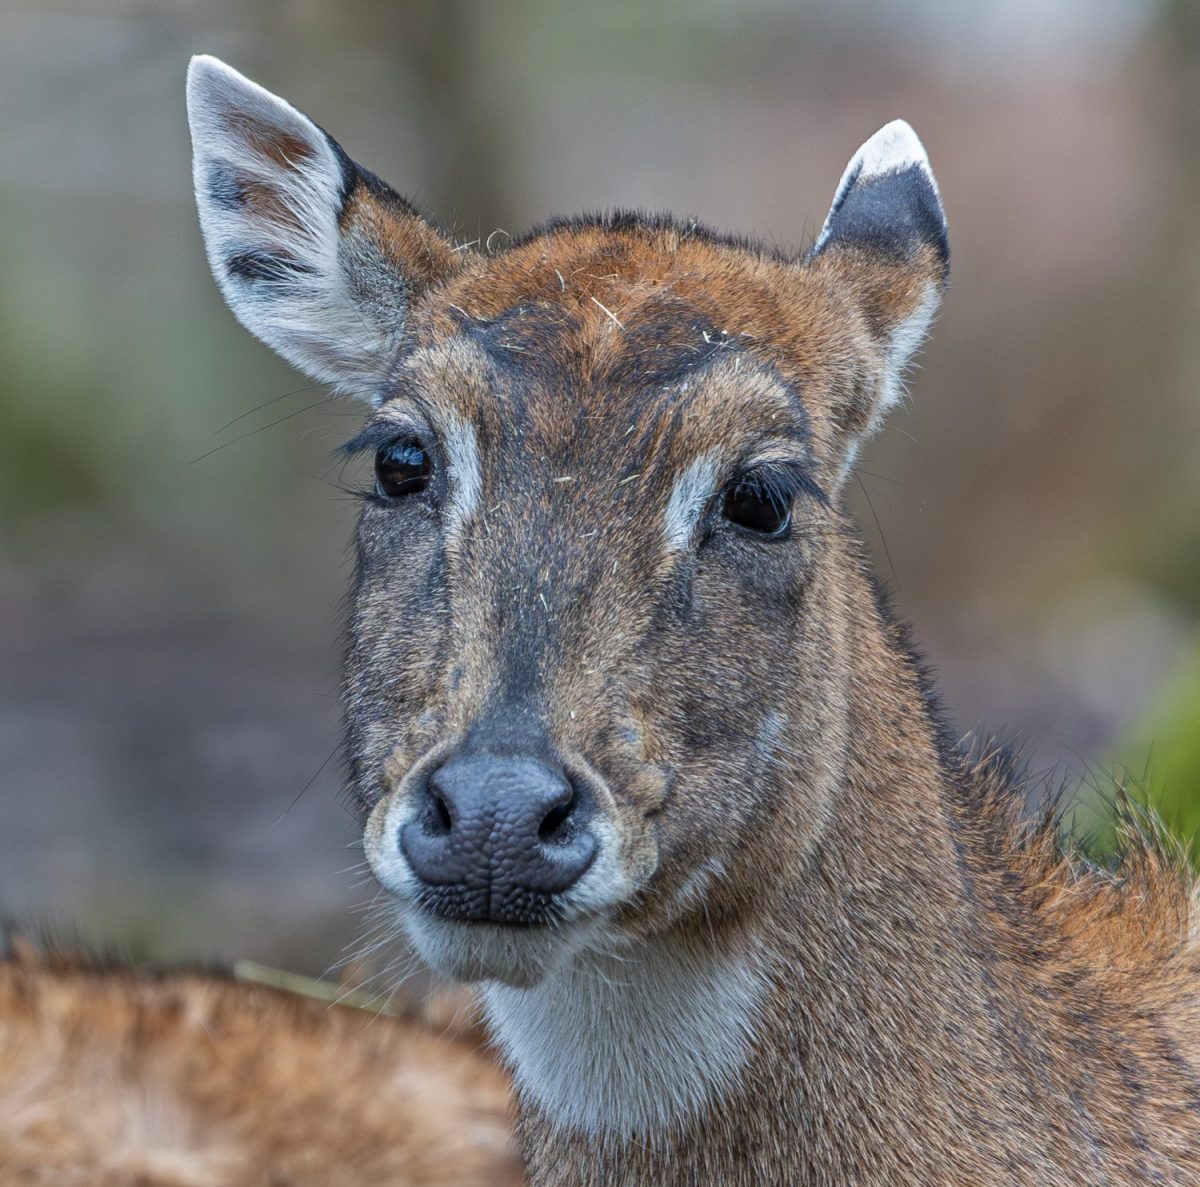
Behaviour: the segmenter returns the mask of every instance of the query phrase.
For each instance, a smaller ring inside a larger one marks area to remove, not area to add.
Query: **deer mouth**
[[[483,923],[466,923],[438,917],[419,907],[406,907],[401,912],[402,922],[420,956],[434,971],[451,980],[462,982],[495,982],[517,988],[530,988],[568,965],[574,957],[597,943],[604,928],[604,920],[597,917],[565,923],[559,926],[539,925],[520,927]]]

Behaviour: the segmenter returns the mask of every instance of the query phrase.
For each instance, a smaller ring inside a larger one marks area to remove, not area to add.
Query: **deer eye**
[[[760,476],[750,474],[737,479],[726,488],[722,511],[727,519],[742,528],[766,536],[779,538],[786,534],[791,522],[791,499],[774,485]]]
[[[375,461],[376,490],[379,496],[386,498],[396,498],[420,492],[427,486],[432,474],[432,463],[429,453],[420,443],[410,439],[399,439],[382,447],[376,452]]]

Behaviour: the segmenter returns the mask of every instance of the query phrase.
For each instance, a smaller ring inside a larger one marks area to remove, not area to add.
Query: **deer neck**
[[[975,897],[950,801],[950,768],[941,756],[913,667],[879,623],[872,654],[874,686],[901,692],[902,721],[869,702],[853,706],[852,737],[835,813],[819,845],[731,927],[704,924],[576,959],[569,969],[529,991],[492,987],[484,995],[493,1031],[514,1072],[534,1187],[623,1183],[946,1182],[932,1163],[922,1179],[876,1177],[865,1170],[903,1156],[912,1164],[930,1156],[930,1134],[958,1125],[982,1065],[1006,1076],[1006,1026],[980,953],[995,949],[988,914]],[[897,1138],[907,1126],[912,1129],[910,1146]]]

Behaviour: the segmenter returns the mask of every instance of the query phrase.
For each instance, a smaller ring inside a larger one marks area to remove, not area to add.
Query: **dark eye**
[[[377,494],[386,498],[397,498],[419,492],[425,488],[431,478],[432,464],[428,451],[416,441],[400,439],[380,448],[375,456],[375,473]]]
[[[791,517],[791,500],[771,484],[756,476],[749,475],[734,482],[726,489],[723,506],[723,514],[727,519],[741,527],[766,536],[781,537],[787,532]]]

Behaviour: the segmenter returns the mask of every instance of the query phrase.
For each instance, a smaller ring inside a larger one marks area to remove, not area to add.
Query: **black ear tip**
[[[824,226],[813,249],[814,255],[832,242],[855,243],[880,250],[904,254],[921,245],[934,245],[944,265],[949,256],[945,217],[937,184],[922,143],[907,121],[896,120],[884,126],[859,149],[846,168]]]

